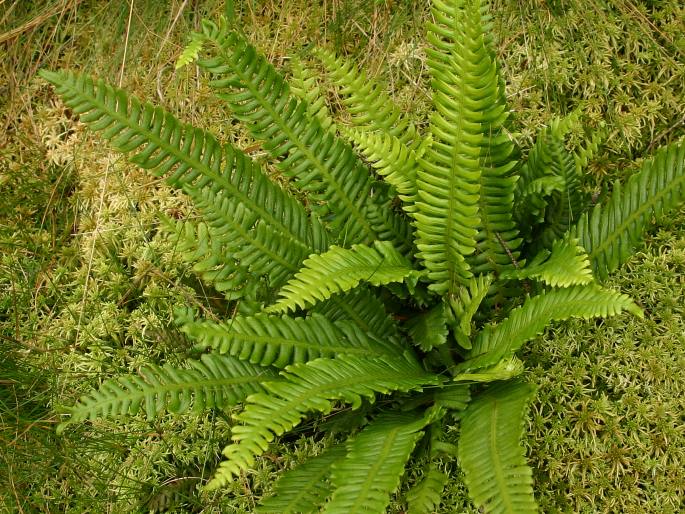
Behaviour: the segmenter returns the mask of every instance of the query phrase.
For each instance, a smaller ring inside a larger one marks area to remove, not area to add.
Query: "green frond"
[[[431,514],[437,510],[441,502],[443,490],[449,479],[447,474],[431,465],[425,473],[420,481],[407,492],[408,514]]]
[[[407,331],[414,344],[426,352],[438,346],[445,344],[448,332],[447,326],[446,307],[442,301],[433,308],[409,320],[406,325]]]
[[[399,138],[379,132],[372,132],[362,129],[349,129],[343,132],[363,154],[373,167],[397,192],[403,203],[403,209],[407,212],[413,212],[416,192],[416,171],[418,167],[418,159],[414,150],[405,146]]]
[[[504,129],[508,114],[506,108],[503,88],[487,34],[488,20],[485,8],[476,0],[458,3],[434,1],[432,11],[435,23],[429,23],[428,41],[433,45],[428,51],[429,64],[434,92],[433,101],[436,111],[431,119],[432,144],[421,161],[417,177],[417,200],[415,213],[418,255],[428,270],[435,291],[453,293],[475,273],[499,272],[512,266],[510,254],[517,259],[520,241],[511,214],[514,196],[513,155],[514,147]]]
[[[374,420],[351,441],[347,443],[348,455],[333,465],[332,484],[335,489],[330,500],[322,510],[326,514],[384,513],[390,501],[390,495],[397,490],[407,462],[417,442],[423,435],[422,429],[426,424],[426,420],[413,414],[404,414],[386,413]]]
[[[578,240],[567,235],[563,238],[555,241],[552,246],[551,252],[543,249],[522,269],[507,272],[499,277],[520,279],[532,278],[540,280],[553,287],[566,287],[574,285],[588,284],[594,280],[588,256],[583,247],[579,245]]]
[[[294,319],[285,316],[281,317],[258,314],[250,317],[238,316],[225,322],[219,323],[209,320],[196,321],[192,320],[184,322],[181,330],[204,347],[210,347],[222,354],[228,354],[239,359],[263,366],[272,366],[282,368],[289,364],[306,362],[321,357],[332,357],[342,355],[352,355],[364,357],[377,357],[385,355],[396,355],[399,346],[383,340],[374,338],[360,331],[356,325],[348,321],[332,322],[318,314],[312,314],[308,317]]]
[[[318,77],[311,70],[307,68],[299,58],[293,57],[291,60],[291,67],[292,77],[290,81],[290,88],[293,94],[307,103],[307,113],[310,118],[316,118],[323,129],[335,134],[337,128],[331,116],[327,105],[319,85]]]
[[[265,310],[270,313],[281,313],[298,308],[305,308],[327,299],[337,293],[348,291],[354,288],[362,281],[377,286],[393,282],[399,282],[419,272],[414,270],[409,261],[404,257],[388,242],[376,241],[373,246],[355,245],[349,249],[332,246],[324,254],[314,254],[304,261],[304,268],[279,291],[280,299]]]
[[[189,42],[177,59],[175,66],[175,71],[197,60],[200,53],[205,42],[205,39],[199,34],[192,34]]]
[[[307,114],[307,104],[293,95],[284,79],[265,58],[237,33],[218,29],[213,23],[203,22],[204,35],[215,47],[216,57],[199,61],[199,65],[214,77],[210,84],[221,98],[227,101],[235,117],[244,122],[254,137],[263,142],[263,146],[275,159],[281,159],[278,165],[285,175],[293,179],[300,189],[306,191],[314,209],[322,202],[332,214],[331,229],[340,241],[351,243],[367,243],[379,238],[369,221],[367,214],[368,205],[385,201],[384,197],[371,194],[374,182],[366,167],[355,154],[351,147],[323,128],[316,117],[310,118]]]
[[[591,159],[595,156],[603,142],[607,138],[608,132],[606,128],[602,127],[602,128],[590,134],[588,138],[581,147],[576,148],[574,151],[574,160],[578,174],[581,174],[588,164]]]
[[[305,363],[288,366],[285,372],[281,372],[282,380],[265,384],[268,394],[256,394],[249,397],[244,411],[235,417],[243,424],[232,427],[232,439],[234,443],[225,448],[223,454],[228,460],[221,463],[214,477],[207,487],[211,489],[222,487],[242,471],[253,466],[255,457],[262,454],[276,435],[282,435],[300,423],[307,412],[314,411],[329,413],[333,406],[333,399],[351,403],[353,408],[358,408],[364,398],[373,400],[376,393],[387,393],[394,391],[420,390],[423,386],[439,384],[440,377],[426,372],[416,361],[401,356],[370,359],[346,356],[334,359],[319,359]]]
[[[524,365],[522,361],[514,356],[502,359],[492,366],[471,372],[460,373],[454,376],[453,381],[471,383],[484,383],[496,381],[508,380],[521,374],[524,370]]]
[[[367,128],[371,132],[379,132],[398,139],[400,143],[406,147],[416,148],[421,140],[413,123],[395,104],[393,100],[384,92],[384,88],[351,63],[323,48],[316,48],[313,53],[324,65],[343,98],[344,105],[351,114],[354,125]]]
[[[235,300],[247,296],[254,296],[256,282],[249,283],[248,278],[248,270],[240,265],[227,253],[219,240],[212,237],[213,228],[202,222],[173,220],[162,215],[161,224],[163,228],[169,235],[170,240],[175,243],[175,249],[182,257],[185,262],[192,265],[192,270],[199,275],[204,282],[223,294],[227,300]]]
[[[447,297],[452,313],[456,319],[456,323],[452,323],[453,333],[458,344],[465,349],[471,349],[471,343],[470,339],[472,322],[473,318],[481,304],[487,295],[493,280],[492,275],[480,275],[477,277],[472,277],[465,286],[460,286],[454,295]]]
[[[267,498],[257,507],[256,514],[305,514],[320,512],[320,508],[332,491],[332,487],[328,479],[331,473],[332,466],[345,457],[346,449],[344,445],[340,444],[326,450],[321,455],[311,458],[302,464],[281,474],[274,485],[274,495]]]
[[[623,311],[628,311],[639,317],[644,316],[641,310],[627,295],[606,289],[594,284],[575,286],[563,289],[552,289],[526,300],[523,305],[512,310],[509,317],[496,326],[487,326],[480,332],[467,356],[467,360],[456,367],[462,372],[492,366],[498,363],[501,358],[509,357],[525,343],[540,334],[550,322],[576,317],[587,319],[595,317],[607,317],[619,314]]]
[[[180,414],[191,408],[196,412],[215,407],[223,408],[238,404],[251,394],[263,391],[263,383],[276,377],[273,372],[237,360],[232,357],[206,354],[198,361],[190,361],[190,368],[186,369],[175,368],[171,365],[143,367],[139,375],[123,376],[105,381],[99,389],[82,396],[78,403],[69,409],[70,418],[59,425],[59,432],[67,425],[89,419],[134,415],[143,409],[149,420],[159,416],[165,411]]]
[[[580,187],[580,172],[575,154],[565,148],[565,137],[570,128],[579,120],[576,113],[563,118],[556,118],[546,127],[541,130],[520,173],[521,178],[517,184],[516,199],[514,210],[517,223],[527,241],[532,242],[535,251],[551,247],[552,243],[563,235],[573,223],[577,222],[584,207],[584,202]]]
[[[433,393],[433,399],[436,405],[454,411],[461,411],[465,409],[471,400],[470,389],[468,385],[460,385],[449,384]]]
[[[397,340],[399,334],[397,322],[386,312],[384,303],[375,292],[364,286],[360,286],[349,292],[334,296],[327,301],[316,304],[310,312],[317,312],[332,321],[339,321],[348,320],[355,324],[361,331],[386,340]]]
[[[525,451],[520,442],[524,429],[525,410],[536,390],[528,384],[520,382],[505,382],[489,388],[475,397],[462,416],[460,437],[458,445],[460,466],[464,472],[464,479],[470,495],[477,507],[490,514],[524,514],[537,512],[537,506],[534,498],[532,471],[525,460]]]
[[[615,181],[612,193],[605,205],[596,205],[592,211],[583,215],[571,232],[587,251],[594,270],[597,276],[602,279],[628,259],[647,225],[654,218],[659,218],[682,202],[685,197],[685,140],[660,148],[652,158],[644,162],[639,172],[630,177],[625,186]]]

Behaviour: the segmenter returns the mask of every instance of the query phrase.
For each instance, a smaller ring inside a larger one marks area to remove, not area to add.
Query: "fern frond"
[[[578,317],[586,319],[594,317],[606,317],[616,315],[623,311],[628,311],[639,317],[643,316],[641,309],[626,295],[591,284],[546,291],[525,301],[523,305],[512,310],[509,317],[496,326],[488,326],[480,332],[467,356],[467,360],[456,367],[462,372],[496,365],[501,358],[510,356],[521,347],[521,345],[539,335],[551,321]]]
[[[421,314],[416,316],[407,322],[407,332],[414,343],[426,353],[435,347],[442,345],[446,342],[448,331],[447,326],[446,307],[442,301],[433,308]]]
[[[593,281],[593,277],[588,256],[583,247],[579,245],[578,240],[574,239],[567,235],[563,238],[555,241],[552,246],[551,252],[547,250],[541,250],[535,258],[522,269],[506,272],[499,278],[512,278],[521,279],[532,278],[540,280],[553,287],[567,287],[573,285],[587,284]]]
[[[351,441],[347,443],[348,453],[346,457],[333,465],[332,482],[335,490],[322,512],[329,514],[384,513],[390,501],[390,494],[397,490],[405,466],[417,442],[423,435],[422,429],[426,424],[426,420],[413,414],[403,414],[387,413],[378,417]]]
[[[608,135],[608,131],[603,126],[600,130],[594,131],[584,143],[583,146],[579,147],[574,150],[574,160],[578,174],[581,174],[584,169],[593,158]]]
[[[449,479],[447,474],[432,465],[427,470],[421,480],[408,491],[406,496],[408,504],[408,514],[431,514],[436,511],[441,502],[443,490]]]
[[[430,120],[433,143],[420,163],[417,179],[416,227],[418,255],[428,270],[435,291],[454,294],[459,285],[467,282],[473,274],[506,269],[512,266],[510,254],[517,258],[520,241],[511,215],[515,178],[511,173],[516,163],[512,158],[514,147],[503,128],[507,118],[504,92],[486,33],[488,28],[486,11],[477,0],[456,3],[435,1],[432,10],[435,23],[429,23],[428,39],[433,46],[428,51],[436,111]]]
[[[524,370],[524,366],[522,361],[514,356],[507,358],[503,358],[494,365],[486,368],[479,369],[475,371],[456,374],[453,380],[457,382],[476,383],[484,383],[511,379],[521,374]]]
[[[482,302],[486,297],[493,279],[492,275],[479,275],[481,276],[471,278],[465,286],[460,286],[454,296],[449,296],[448,301],[457,322],[452,324],[454,337],[459,345],[466,350],[471,349],[471,340],[470,342],[472,320]]]
[[[461,411],[465,409],[471,400],[470,389],[468,385],[455,385],[449,384],[433,393],[433,400],[437,406],[456,411]]]
[[[307,113],[310,118],[316,118],[323,129],[335,134],[337,128],[331,116],[319,85],[317,77],[311,70],[307,68],[299,58],[293,57],[291,60],[291,66],[292,78],[290,82],[290,86],[292,93],[307,103]]]
[[[323,315],[331,321],[337,321],[348,320],[355,324],[362,332],[370,334],[377,338],[381,338],[385,340],[396,340],[399,335],[398,326],[394,319],[386,312],[384,303],[376,294],[367,287],[360,286],[344,294],[334,296],[324,302],[316,304],[310,312],[316,312]]]
[[[525,410],[535,391],[533,387],[528,384],[520,382],[505,382],[489,388],[474,398],[462,416],[460,437],[458,445],[459,463],[464,472],[466,484],[476,506],[491,514],[524,514],[537,512],[537,506],[534,498],[532,471],[526,462],[524,449],[519,442],[523,434]]]
[[[223,30],[208,22],[203,22],[204,36],[215,45],[217,56],[210,59],[199,61],[199,65],[216,77],[210,83],[220,97],[227,101],[235,117],[245,122],[253,137],[264,142],[263,147],[276,159],[284,158],[278,164],[286,176],[293,178],[300,189],[307,191],[313,207],[321,201],[332,214],[331,229],[340,239],[350,243],[368,243],[378,238],[367,217],[367,205],[386,200],[380,196],[371,194],[373,181],[367,169],[354,153],[351,147],[323,129],[317,118],[307,116],[307,104],[292,95],[284,79],[265,58],[237,33]]]
[[[363,398],[373,399],[376,393],[386,393],[393,391],[419,390],[424,386],[437,384],[441,380],[439,376],[427,373],[417,362],[403,357],[388,357],[372,359],[344,356],[334,359],[319,359],[303,364],[291,365],[282,373],[283,380],[266,384],[267,394],[256,394],[249,397],[244,411],[235,417],[243,424],[233,427],[232,439],[235,443],[225,448],[223,454],[228,460],[221,463],[214,477],[207,487],[211,489],[223,486],[244,470],[254,465],[255,456],[262,454],[276,435],[281,435],[299,424],[308,411],[330,412],[333,400],[341,400],[352,405],[353,409],[359,407]]]
[[[332,466],[345,457],[346,449],[344,445],[340,444],[326,450],[321,455],[311,458],[302,464],[281,474],[274,485],[275,494],[262,501],[256,510],[257,514],[305,514],[319,512],[322,505],[332,490],[332,485],[327,480],[331,472]]]
[[[265,310],[270,313],[280,313],[310,306],[329,298],[334,294],[351,290],[363,281],[375,286],[401,281],[417,273],[406,258],[401,255],[389,242],[376,241],[373,246],[355,245],[350,249],[333,246],[323,254],[314,254],[304,261],[304,268],[278,292],[282,298]]]
[[[394,187],[403,203],[403,209],[407,212],[413,212],[416,192],[416,171],[418,167],[418,159],[414,150],[405,146],[399,138],[378,132],[371,132],[361,129],[350,129],[343,132],[349,138],[387,183]]]
[[[644,162],[639,172],[629,178],[625,185],[615,182],[610,198],[605,205],[596,205],[592,211],[584,214],[571,232],[587,251],[594,270],[600,279],[604,279],[630,256],[647,224],[654,218],[658,218],[678,205],[685,197],[685,140],[660,148],[652,158]]]
[[[363,70],[359,70],[356,66],[331,52],[322,48],[316,48],[313,53],[323,63],[335,85],[339,88],[345,106],[352,115],[352,122],[359,127],[364,127],[373,132],[377,131],[395,138],[404,146],[414,148],[420,144],[421,140],[413,123],[396,105],[377,82],[369,78]]]
[[[197,60],[205,41],[204,37],[201,35],[196,33],[191,35],[190,40],[177,59],[175,66],[175,71]]]
[[[59,432],[67,425],[88,419],[92,420],[101,417],[114,417],[137,414],[142,408],[149,419],[157,418],[164,410],[178,414],[184,412],[191,408],[197,412],[207,408],[218,407],[223,408],[234,405],[244,400],[248,395],[263,391],[263,385],[266,381],[274,380],[275,376],[273,372],[237,360],[232,357],[206,354],[198,361],[190,361],[190,369],[180,369],[169,365],[144,367],[138,375],[123,376],[105,381],[97,391],[93,391],[81,397],[78,403],[69,409],[70,418],[59,425]]]
[[[210,347],[222,354],[226,353],[241,360],[246,360],[254,364],[282,368],[289,364],[306,362],[321,357],[332,357],[342,355],[352,355],[364,357],[377,357],[385,355],[396,355],[398,347],[394,344],[373,338],[359,330],[353,323],[341,321],[333,323],[319,314],[313,314],[306,318],[293,319],[285,316],[279,317],[260,314],[249,317],[238,316],[226,322],[218,323],[210,320],[194,321],[185,321],[181,330],[204,347]]]

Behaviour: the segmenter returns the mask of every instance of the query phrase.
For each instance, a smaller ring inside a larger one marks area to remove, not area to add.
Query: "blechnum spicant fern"
[[[563,136],[577,116],[560,119],[543,128],[526,160],[509,133],[510,115],[493,48],[487,5],[479,0],[435,0],[428,35],[434,111],[426,134],[357,68],[323,49],[315,50],[350,112],[353,126],[336,126],[320,99],[313,75],[297,62],[294,89],[236,30],[205,21],[179,62],[195,61],[211,78],[210,84],[307,201],[303,204],[270,179],[263,167],[238,149],[109,84],[70,72],[41,72],[80,118],[138,165],[185,191],[194,201],[204,220],[166,223],[202,280],[225,295],[235,314],[229,319],[200,319],[193,310],[178,310],[178,325],[208,353],[181,370],[168,366],[146,369],[137,376],[112,379],[74,405],[61,427],[87,419],[146,411],[146,415],[242,405],[221,463],[205,488],[220,488],[253,466],[272,441],[313,416],[363,407],[363,415],[345,414],[349,438],[310,461],[283,474],[259,512],[383,512],[398,489],[408,461],[425,463],[424,476],[405,494],[410,512],[433,512],[447,479],[441,463],[457,459],[474,503],[487,512],[535,512],[532,474],[520,444],[526,408],[536,389],[519,378],[524,366],[515,353],[555,320],[643,313],[629,298],[597,283],[627,259],[648,222],[678,205],[685,191],[685,143],[676,143],[658,150],[624,185],[616,183],[606,201],[592,207],[580,188],[582,168],[597,149],[597,136],[581,149],[567,150]],[[460,425],[458,447],[446,443],[446,426]]]

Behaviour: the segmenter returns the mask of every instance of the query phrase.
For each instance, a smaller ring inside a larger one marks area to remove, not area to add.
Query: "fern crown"
[[[193,201],[202,221],[165,221],[166,230],[207,287],[221,293],[234,315],[231,319],[199,318],[194,311],[178,310],[176,323],[208,354],[181,367],[152,366],[133,376],[111,379],[76,403],[61,427],[101,416],[172,413],[242,405],[221,461],[206,488],[220,488],[250,468],[274,440],[317,413],[343,418],[350,438],[282,476],[259,512],[383,512],[401,487],[404,468],[412,458],[424,472],[414,486],[402,489],[412,513],[437,510],[450,459],[457,460],[474,503],[487,512],[536,512],[531,472],[520,444],[526,407],[535,390],[519,378],[524,366],[516,352],[555,320],[643,313],[626,295],[602,287],[600,281],[628,258],[648,222],[677,206],[685,193],[685,143],[679,142],[659,149],[625,184],[616,183],[607,199],[593,207],[582,191],[582,167],[598,149],[599,135],[582,148],[568,149],[564,136],[581,119],[576,113],[543,127],[533,147],[524,152],[511,137],[513,121],[495,57],[488,8],[482,0],[433,0],[428,57],[434,110],[426,130],[398,108],[380,86],[352,64],[321,48],[313,56],[324,66],[326,84],[336,88],[350,114],[351,126],[342,126],[328,110],[319,76],[307,67],[307,59],[294,61],[290,83],[238,31],[206,21],[179,59],[179,67],[196,60],[214,90],[269,155],[268,168],[232,145],[100,80],[68,71],[40,72],[85,123],[136,164],[184,191]],[[269,177],[274,167],[304,194],[295,197]],[[455,447],[445,427],[461,423],[460,437]]]

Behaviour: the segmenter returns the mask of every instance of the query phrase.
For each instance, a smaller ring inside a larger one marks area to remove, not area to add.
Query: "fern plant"
[[[111,379],[76,403],[60,427],[100,416],[120,416],[144,410],[148,415],[242,405],[221,463],[205,488],[220,488],[251,468],[273,440],[319,414],[349,434],[348,439],[282,476],[259,512],[383,512],[400,486],[407,462],[421,463],[424,475],[406,494],[410,512],[433,512],[447,481],[443,462],[457,459],[474,503],[487,512],[536,512],[531,472],[521,443],[526,407],[536,389],[521,379],[523,364],[515,354],[555,320],[613,316],[625,311],[642,317],[642,310],[624,294],[600,286],[601,279],[627,259],[648,222],[678,205],[685,191],[685,143],[660,148],[623,186],[617,182],[606,200],[592,207],[580,187],[582,168],[597,150],[600,136],[592,136],[584,147],[568,151],[563,136],[578,116],[559,119],[543,129],[526,159],[512,138],[504,87],[495,58],[487,6],[480,0],[433,0],[433,22],[427,25],[434,111],[425,134],[376,84],[350,64],[322,48],[315,51],[351,112],[352,126],[336,126],[320,97],[316,77],[299,62],[294,65],[294,89],[239,33],[222,23],[204,22],[179,60],[181,65],[194,61],[211,76],[210,84],[269,155],[275,165],[302,193],[300,201],[270,179],[261,165],[236,148],[100,80],[67,71],[41,73],[84,122],[137,164],[189,194],[203,218],[202,222],[165,220],[169,231],[205,283],[225,295],[235,315],[225,320],[202,318],[189,309],[178,309],[178,325],[208,354],[180,369],[167,366],[142,370],[140,376]],[[447,429],[459,425],[458,446],[448,442]]]

